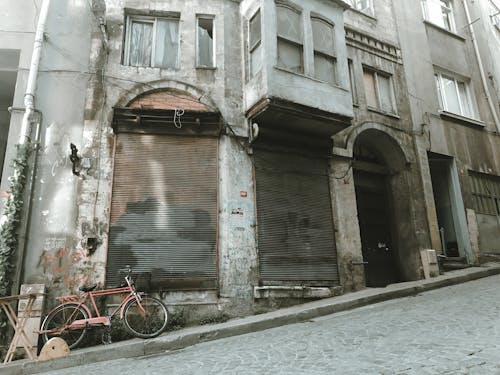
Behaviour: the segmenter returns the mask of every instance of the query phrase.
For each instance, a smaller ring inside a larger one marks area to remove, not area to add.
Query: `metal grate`
[[[217,173],[217,139],[208,137],[188,137],[119,133],[117,139],[112,196],[111,221],[108,247],[107,284],[111,286],[119,283],[118,270],[129,264],[136,273],[151,272],[151,289],[173,289],[216,288]]]

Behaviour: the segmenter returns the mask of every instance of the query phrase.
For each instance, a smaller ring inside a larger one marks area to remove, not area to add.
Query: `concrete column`
[[[219,263],[219,285],[221,298],[235,304],[234,308],[249,308],[253,300],[253,288],[258,282],[258,264],[256,244],[256,218],[253,173],[253,168],[251,160],[242,144],[242,140],[224,136],[220,138],[219,149],[219,236],[218,241]]]
[[[353,175],[350,158],[334,156],[330,163],[330,181],[333,216],[340,281],[344,288],[345,292],[358,290],[365,287],[365,279],[359,227],[357,212],[355,188]]]

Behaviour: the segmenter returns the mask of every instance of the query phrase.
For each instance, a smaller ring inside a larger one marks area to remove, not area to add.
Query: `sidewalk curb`
[[[68,357],[42,362],[24,360],[16,361],[8,365],[0,365],[1,375],[24,375],[40,373],[78,366],[91,363],[123,358],[129,358],[157,354],[187,347],[199,343],[263,330],[284,325],[306,321],[314,318],[360,307],[393,299],[411,296],[419,293],[500,274],[500,264],[489,264],[481,267],[475,267],[451,272],[431,279],[400,283],[390,285],[385,288],[372,288],[331,298],[319,300],[263,314],[232,320],[224,323],[186,328],[178,331],[173,331],[156,338],[147,340],[135,339],[116,343],[104,346],[98,346],[74,351]]]

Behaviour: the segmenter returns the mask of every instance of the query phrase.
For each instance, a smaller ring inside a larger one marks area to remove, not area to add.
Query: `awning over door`
[[[217,287],[216,258],[217,207],[217,138],[207,137],[119,133],[116,137],[116,145],[107,267],[107,285],[118,284],[118,270],[129,264],[135,272],[151,272],[153,289],[200,289]]]
[[[260,277],[263,283],[275,281],[291,281],[325,285],[338,285],[339,281],[333,227],[331,203],[326,159],[300,156],[292,153],[278,153],[259,149],[254,152],[256,176],[256,188],[258,224],[258,242]]]

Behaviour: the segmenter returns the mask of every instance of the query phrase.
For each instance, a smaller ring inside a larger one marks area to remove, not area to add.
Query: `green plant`
[[[16,145],[16,157],[12,160],[13,174],[9,179],[10,184],[8,195],[1,220],[0,239],[0,296],[5,296],[9,295],[11,291],[13,270],[14,271],[13,259],[18,247],[18,232],[22,217],[24,188],[27,180],[28,162],[31,153],[34,149],[33,143],[27,142],[28,143]],[[7,334],[7,323],[6,316],[2,313],[0,316],[0,342],[4,342]]]
[[[169,312],[169,319],[168,317],[169,322],[166,330],[168,331],[172,331],[180,329],[186,326],[186,318],[184,314],[184,311],[185,310],[181,309],[174,312]]]
[[[222,312],[218,312],[218,313],[211,315],[205,316],[204,318],[200,319],[199,324],[202,325],[210,324],[221,323],[228,321],[230,318],[230,316]]]

